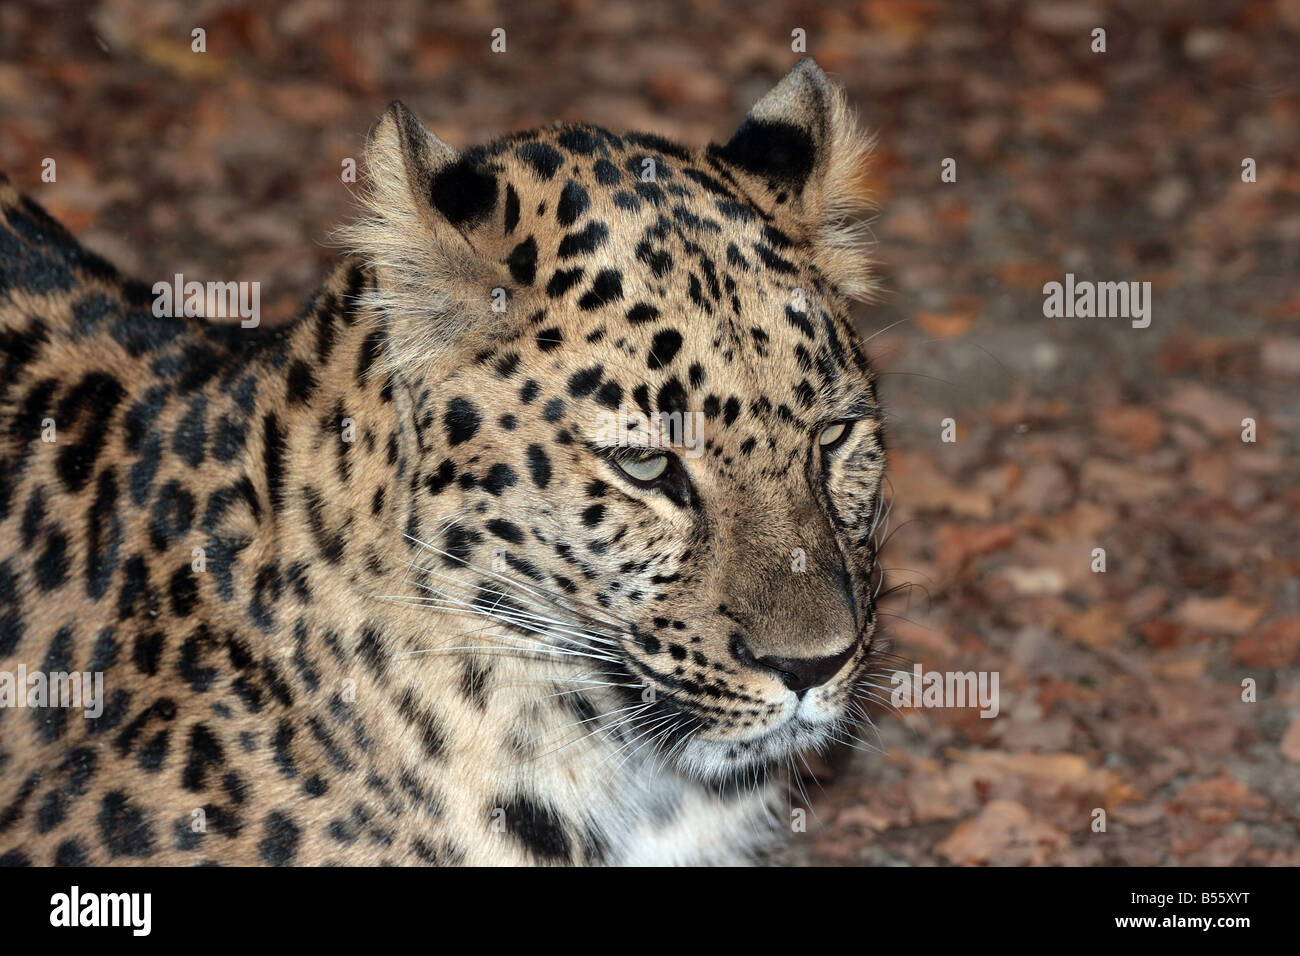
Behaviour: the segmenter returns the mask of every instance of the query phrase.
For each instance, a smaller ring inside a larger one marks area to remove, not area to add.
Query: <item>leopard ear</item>
[[[802,231],[812,243],[816,264],[844,294],[861,299],[869,298],[873,287],[868,249],[869,233],[863,218],[873,209],[867,174],[873,140],[860,127],[841,87],[831,82],[811,57],[805,57],[768,93],[754,105],[727,144],[710,146],[710,154],[731,167],[753,190],[752,198],[783,224]]]
[[[506,285],[509,275],[493,253],[482,249],[478,237],[498,210],[498,178],[492,171],[466,157],[431,133],[405,105],[394,101],[372,132],[365,150],[367,186],[360,196],[366,215],[340,231],[340,241],[367,261],[377,277],[370,303],[388,318],[391,357],[394,364],[425,363],[456,347],[472,347],[501,333],[502,314],[492,309],[493,291]]]
[[[393,101],[368,139],[366,151],[367,168],[376,187],[405,188],[411,192],[411,198],[419,207],[428,204],[433,175],[457,161],[458,154],[455,149],[441,140],[424,126],[412,111],[399,101]]]

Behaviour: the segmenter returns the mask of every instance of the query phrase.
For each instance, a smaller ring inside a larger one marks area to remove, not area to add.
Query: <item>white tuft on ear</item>
[[[869,166],[875,138],[861,128],[842,88],[832,85],[829,126],[831,131],[827,165],[813,214],[817,225],[816,256],[820,266],[845,294],[854,299],[870,300],[875,288],[870,250],[872,240],[868,218],[874,210],[869,178]]]
[[[812,58],[806,56],[767,94],[756,103],[730,141],[723,146],[711,148],[714,155],[733,166],[741,176],[758,185],[770,212],[780,218],[794,221],[813,245],[815,263],[842,292],[855,299],[869,299],[873,290],[869,249],[871,240],[866,216],[874,209],[868,183],[868,167],[874,139],[861,129],[841,87],[831,82]]]
[[[388,319],[389,366],[423,365],[438,360],[453,347],[471,347],[498,332],[499,318],[490,308],[492,290],[500,281],[500,270],[478,253],[463,230],[464,222],[452,223],[430,199],[440,178],[464,165],[455,149],[435,137],[401,102],[393,102],[370,136],[364,153],[368,181],[359,196],[364,211],[361,218],[337,231],[337,239],[371,265],[377,278],[373,291],[367,294],[368,304]]]

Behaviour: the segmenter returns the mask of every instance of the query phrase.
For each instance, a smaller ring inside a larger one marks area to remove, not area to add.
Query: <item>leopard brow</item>
[[[645,459],[665,454],[669,454],[672,450],[650,445],[618,444],[603,445],[597,442],[586,442],[587,446],[592,453],[598,456],[614,462],[619,462],[631,459]]]
[[[878,406],[866,393],[850,397],[842,413],[838,417],[842,420],[858,419],[877,415],[879,411]]]

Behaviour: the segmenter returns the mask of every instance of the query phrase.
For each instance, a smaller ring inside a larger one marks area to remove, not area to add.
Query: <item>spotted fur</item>
[[[0,708],[0,863],[724,863],[749,861],[783,824],[783,772],[797,751],[826,744],[852,720],[854,692],[872,657],[874,532],[880,516],[881,416],[870,370],[848,319],[848,301],[871,290],[862,227],[867,149],[838,89],[807,59],[757,104],[728,142],[693,151],[656,136],[572,124],[510,136],[458,154],[395,103],[370,138],[365,216],[343,234],[351,248],[295,324],[257,329],[151,315],[152,290],[121,277],[4,181],[0,195],[0,670],[102,672],[105,710],[94,720],[70,710]],[[641,483],[619,466],[636,448],[600,444],[597,424],[618,411],[699,413],[698,457],[678,431],[663,477]],[[835,443],[818,444],[836,422],[852,423]]]

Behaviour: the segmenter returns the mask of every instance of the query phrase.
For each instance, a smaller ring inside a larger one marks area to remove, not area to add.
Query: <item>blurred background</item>
[[[5,2],[0,8],[0,168],[94,249],[140,279],[260,280],[264,316],[291,318],[333,257],[328,232],[356,210],[339,172],[391,98],[403,98],[442,139],[459,146],[559,119],[657,131],[693,145],[728,137],[748,107],[797,60],[790,33],[805,30],[807,49],[843,85],[880,141],[875,173],[881,302],[857,311],[889,415],[891,497],[884,622],[893,653],[928,670],[998,672],[1000,714],[981,720],[976,709],[877,709],[863,739],[884,754],[848,750],[808,764],[809,829],[794,839],[793,862],[824,864],[1300,864],[1300,78],[1300,0],[1061,2],[870,0],[846,3],[577,0],[561,4],[272,2]],[[1150,281],[1154,302],[1149,329],[1118,319],[1044,318],[1042,286],[1069,273],[1094,281]],[[490,52],[490,32],[506,29],[506,53]],[[940,182],[943,159],[956,159],[956,183]],[[192,29],[205,29],[207,53],[191,52]],[[1241,441],[1243,417],[1257,421],[1257,442]],[[940,441],[942,419],[955,420],[957,442]],[[57,182],[41,181],[43,159],[56,160]],[[1255,160],[1256,182],[1242,182],[1242,159]],[[1106,549],[1106,573],[1090,570],[1097,547]],[[1106,53],[1091,51],[1096,27],[1106,30]],[[1106,809],[1106,832],[1093,832],[1094,808]],[[1244,679],[1255,681],[1256,702],[1242,702]]]

